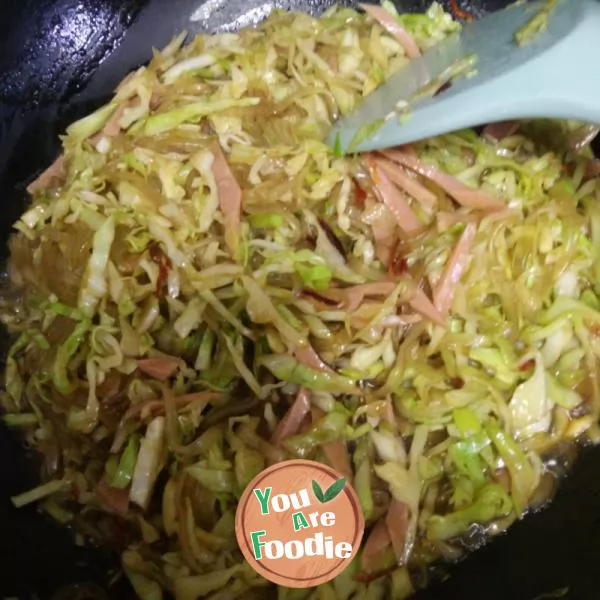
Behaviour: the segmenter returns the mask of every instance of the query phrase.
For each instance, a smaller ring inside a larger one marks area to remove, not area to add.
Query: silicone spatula
[[[409,62],[372,93],[350,114],[338,120],[328,134],[327,143],[341,152],[357,152],[387,148],[482,124],[522,118],[558,118],[600,123],[600,0],[558,0],[549,13],[546,28],[536,33],[527,44],[518,45],[515,34],[528,24],[541,10],[549,6],[543,2],[523,2],[490,14],[463,27],[462,31],[444,40]],[[455,79],[450,87],[438,94],[410,104],[423,88],[442,79],[457,61],[474,56],[475,75]],[[399,115],[398,106],[409,104],[403,116]]]

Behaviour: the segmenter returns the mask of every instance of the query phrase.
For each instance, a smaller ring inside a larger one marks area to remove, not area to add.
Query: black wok
[[[6,241],[12,224],[22,210],[25,184],[58,153],[58,137],[67,123],[99,105],[128,71],[149,59],[152,46],[161,47],[180,29],[212,31],[231,29],[259,18],[266,4],[317,13],[334,2],[330,0],[2,0],[0,17],[0,219],[1,259],[6,258]],[[439,567],[439,581],[416,597],[420,600],[529,600],[558,597],[580,600],[600,600],[600,449],[583,449],[569,478],[561,487],[552,506],[514,525],[509,533],[487,545],[455,567]],[[0,596],[6,598],[67,598],[55,593],[64,586],[94,581],[105,590],[116,559],[104,551],[74,546],[70,533],[35,512],[34,508],[13,509],[8,497],[36,484],[37,465],[8,431],[0,426]],[[461,7],[477,15],[509,4],[505,0],[470,0]],[[190,22],[190,17],[201,5],[220,5],[209,19]],[[106,598],[133,598],[132,592],[123,581],[109,589]],[[396,0],[402,10],[423,10],[430,0]],[[0,350],[7,343],[0,338]]]

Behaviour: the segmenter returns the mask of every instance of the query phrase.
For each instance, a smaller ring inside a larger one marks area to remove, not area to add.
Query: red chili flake
[[[406,258],[397,252],[395,252],[391,255],[388,267],[388,273],[392,275],[402,275],[408,271],[408,263]]]
[[[450,379],[449,383],[456,389],[461,389],[464,387],[465,383],[463,379],[459,377],[455,377]]]
[[[397,240],[388,263],[388,274],[393,275],[402,275],[408,271],[408,262],[404,255],[407,249],[404,246],[401,240]]]
[[[458,0],[450,0],[450,9],[452,14],[455,18],[470,21],[474,19],[474,15],[469,12],[462,9],[461,8],[458,3]]]
[[[354,195],[355,202],[360,208],[364,207],[367,196],[367,194],[362,188],[360,185],[356,184],[355,187],[355,197]]]
[[[171,268],[172,270],[172,263],[169,257],[164,252],[157,242],[151,242],[149,246],[149,250],[150,258],[159,266],[159,273],[157,278],[156,291],[158,295],[161,295],[168,278],[168,273]]]
[[[535,365],[535,361],[534,359],[530,359],[522,363],[517,369],[521,372],[525,372],[534,367]]]

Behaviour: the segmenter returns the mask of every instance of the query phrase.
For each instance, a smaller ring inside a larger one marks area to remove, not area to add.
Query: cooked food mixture
[[[428,565],[440,559],[453,560],[551,498],[564,454],[580,439],[598,441],[600,328],[600,179],[588,143],[597,131],[577,123],[531,122],[496,124],[374,154],[342,156],[322,142],[332,123],[410,59],[460,27],[435,3],[426,14],[397,15],[391,7],[333,8],[319,18],[277,11],[255,29],[185,40],[184,33],[121,83],[110,103],[67,128],[61,157],[29,187],[33,201],[16,225],[0,314],[14,341],[6,359],[3,417],[43,458],[41,486],[12,499],[18,507],[32,502],[81,536],[119,551],[123,570],[140,598],[324,600],[402,600],[425,583]],[[325,462],[349,478],[358,494],[366,522],[365,542],[352,566],[328,585],[306,590],[275,589],[244,563],[233,533],[236,502],[249,481],[266,466],[295,456]]]

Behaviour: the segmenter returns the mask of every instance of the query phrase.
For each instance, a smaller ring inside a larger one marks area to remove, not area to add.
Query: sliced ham
[[[123,128],[121,127],[120,122],[126,111],[131,108],[136,108],[141,104],[141,100],[139,97],[135,97],[119,105],[99,132],[89,138],[89,142],[93,145],[96,146],[100,140],[107,137],[109,138],[118,136]]]
[[[441,326],[445,327],[445,320],[441,312],[432,303],[424,292],[420,288],[416,287],[413,295],[409,302],[410,306],[420,314]]]
[[[389,150],[382,152],[384,156],[394,162],[404,166],[436,183],[449,195],[453,198],[460,204],[471,208],[487,210],[502,210],[506,208],[503,203],[486,192],[470,188],[455,178],[440,171],[431,165],[423,162],[417,158],[399,150]]]
[[[399,146],[397,149],[405,154],[415,158],[417,158],[417,153],[413,146],[411,144],[407,144],[405,145]]]
[[[381,6],[366,4],[361,4],[361,8],[391,34],[396,37],[404,49],[407,56],[412,59],[420,56],[420,51],[414,39],[410,36],[393,15]]]
[[[382,326],[386,328],[390,328],[411,325],[421,322],[423,320],[423,316],[418,314],[403,314],[399,315],[390,315],[384,318],[382,322]]]
[[[334,441],[321,444],[320,446],[326,459],[328,464],[339,473],[346,477],[348,481],[352,484],[353,478],[353,474],[350,456],[345,442],[339,439]],[[325,416],[326,412],[314,405],[311,409],[311,419],[313,425]]]
[[[327,297],[338,301],[342,307],[350,313],[356,311],[362,304],[366,296],[387,296],[393,293],[399,283],[395,281],[383,281],[357,285],[343,289],[331,289],[326,292]],[[416,286],[413,295],[407,303],[416,311],[427,318],[440,325],[445,326],[445,320],[442,314],[432,303],[424,292]],[[406,323],[414,322],[418,319],[411,315],[406,315]]]
[[[348,481],[352,484],[353,479],[353,475],[349,453],[346,444],[341,440],[336,440],[336,441],[325,443],[321,445],[324,454],[328,464],[339,473],[346,477]]]
[[[388,264],[395,248],[397,244],[397,227],[395,219],[390,218],[389,211],[386,206],[378,202],[377,203],[381,210],[373,212],[374,200],[368,199],[367,204],[367,212],[370,213],[368,219],[365,216],[365,221],[370,225],[375,243],[375,254],[378,260],[384,264]]]
[[[61,155],[27,187],[27,190],[31,195],[39,191],[47,188],[55,181],[60,181],[64,179],[66,175],[66,169],[65,158]]]
[[[440,233],[446,232],[455,225],[459,223],[473,223],[478,222],[482,216],[475,212],[471,212],[467,213],[458,211],[454,212],[441,211],[436,214],[437,224],[437,228]]]
[[[110,487],[104,475],[96,487],[96,500],[104,509],[121,517],[126,517],[128,513],[130,500],[130,495],[129,488],[121,489]]]
[[[369,326],[372,321],[377,317],[381,309],[381,302],[377,301],[364,301],[358,309],[348,315],[348,321],[352,329],[361,330]],[[384,327],[383,322],[379,322],[378,326]]]
[[[437,199],[435,194],[424,186],[414,177],[409,176],[400,166],[389,160],[377,157],[376,162],[378,166],[389,178],[392,182],[402,189],[408,194],[417,200],[426,211],[431,212],[435,206]]]
[[[174,375],[178,371],[180,360],[173,357],[161,357],[159,358],[155,358],[139,359],[137,362],[138,369],[153,378],[163,381]]]
[[[484,128],[483,133],[484,136],[499,141],[507,137],[514,135],[519,129],[521,122],[517,120],[511,120],[507,121],[503,121],[489,124]]]
[[[391,544],[391,538],[387,526],[386,519],[380,519],[372,530],[367,539],[361,557],[361,569],[367,572],[377,572],[380,568],[380,560],[383,553]]]
[[[383,281],[356,285],[342,289],[331,289],[326,292],[327,297],[331,298],[339,302],[344,309],[349,312],[353,312],[359,308],[363,302],[366,296],[386,296],[394,292],[398,284],[393,281]]]
[[[410,510],[408,505],[393,498],[389,505],[385,521],[387,531],[393,547],[398,562],[403,561],[407,532],[410,516]]]
[[[358,310],[349,315],[349,322],[352,328],[360,330],[368,327],[379,312],[381,308],[381,303],[371,302],[364,302]],[[423,320],[423,316],[418,314],[391,314],[384,317],[377,323],[376,327],[387,328],[396,328],[414,324]]]
[[[213,154],[214,158],[212,168],[218,191],[220,208],[224,215],[225,240],[230,253],[233,257],[236,255],[239,243],[241,224],[241,204],[242,194],[241,189],[230,169],[224,154],[218,144],[214,144],[213,149]]]
[[[305,347],[295,350],[294,356],[299,363],[311,369],[330,374],[334,372],[321,358],[313,347],[308,343]]]
[[[113,454],[120,451],[129,434],[127,425],[132,418],[140,415],[142,419],[149,417],[153,417],[164,414],[165,410],[165,402],[163,398],[135,403],[125,412],[121,419],[110,450]],[[212,400],[222,398],[222,394],[217,392],[208,392],[204,391],[191,393],[175,397],[172,401],[179,412],[184,412],[192,410],[196,410],[200,411]]]
[[[423,224],[412,210],[408,201],[404,193],[395,186],[382,169],[375,164],[371,164],[371,173],[375,188],[382,200],[394,215],[398,225],[406,234],[413,234],[423,229]]]
[[[443,314],[447,313],[452,304],[456,287],[469,262],[471,249],[477,230],[477,225],[473,223],[469,223],[464,230],[455,246],[451,255],[445,267],[441,277],[434,291],[434,306],[439,312]]]
[[[118,107],[107,121],[102,130],[100,136],[115,137],[121,132],[121,127],[119,123],[125,112],[129,108],[134,106],[135,100],[139,106],[140,98],[136,98],[118,106]]]
[[[302,424],[311,409],[310,393],[307,389],[301,388],[298,393],[294,402],[278,424],[271,438],[271,443],[275,446],[279,446],[283,440],[299,432]]]
[[[504,488],[507,493],[511,493],[511,482],[510,475],[506,468],[501,468],[496,470],[493,475],[494,479]]]
[[[321,444],[320,446],[327,461],[330,466],[341,474],[345,476],[351,484],[353,480],[353,475],[350,457],[347,447],[344,441],[339,439],[334,441]],[[316,406],[312,406],[311,413],[312,423],[315,424],[327,414],[323,410]]]
[[[486,219],[487,222],[491,223],[504,220],[514,216],[518,214],[518,211],[514,209],[510,209],[506,209],[492,212],[484,213],[481,216],[482,219]]]
[[[200,392],[195,392],[174,397],[173,402],[179,410],[186,410],[188,406],[193,405],[197,407],[202,404],[206,405],[212,400],[220,399],[223,395],[217,392],[211,392],[204,391]],[[140,413],[150,416],[155,416],[164,412],[164,399],[159,398],[143,402],[139,402],[130,407],[123,416],[124,421]]]

